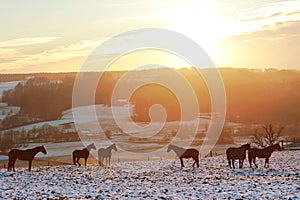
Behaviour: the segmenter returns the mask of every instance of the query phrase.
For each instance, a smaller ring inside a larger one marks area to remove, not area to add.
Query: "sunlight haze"
[[[32,0],[24,2],[13,0],[0,2],[1,31],[0,40],[0,73],[58,72],[63,71],[78,71],[89,54],[103,42],[114,36],[128,31],[145,28],[160,28],[172,30],[182,34],[196,42],[206,51],[218,67],[260,68],[300,69],[298,52],[300,52],[300,1],[278,1],[274,0],[260,1],[191,1],[171,1],[165,0],[145,2],[135,0],[121,1],[59,1],[40,2]],[[139,53],[135,53],[134,60],[148,59],[148,63],[158,64],[162,56],[141,57],[137,59]],[[112,55],[103,55],[104,59]],[[135,64],[136,60],[127,62]],[[178,68],[181,62],[173,67]],[[113,54],[118,52],[109,52]]]

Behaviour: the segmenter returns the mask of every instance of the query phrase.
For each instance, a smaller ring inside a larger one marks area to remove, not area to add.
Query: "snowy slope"
[[[0,98],[1,100],[4,91],[7,90],[14,89],[14,87],[19,83],[23,81],[12,81],[10,82],[0,82]]]
[[[68,166],[61,166],[46,168],[35,168],[31,173],[24,169],[18,169],[16,173],[7,172],[3,169],[0,173],[0,198],[6,199],[19,198],[35,199],[40,198],[56,198],[63,197],[71,199],[139,199],[143,198],[148,199],[211,199],[215,198],[250,199],[297,199],[300,195],[300,151],[282,152],[274,152],[270,160],[270,169],[264,169],[259,161],[259,169],[251,170],[246,163],[245,169],[238,169],[232,170],[228,169],[226,160],[224,156],[220,156],[211,158],[203,158],[199,169],[192,170],[189,166],[183,169],[178,168],[180,165],[178,160],[149,161],[114,163],[111,168],[101,168],[95,165],[90,165],[86,168],[82,167]],[[185,165],[187,166],[191,165],[191,161]]]

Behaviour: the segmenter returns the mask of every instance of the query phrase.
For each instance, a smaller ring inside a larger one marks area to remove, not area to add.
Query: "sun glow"
[[[192,39],[196,42],[210,54],[214,53],[217,47],[217,40],[222,37],[222,31],[219,30],[222,26],[222,22],[217,18],[216,12],[213,8],[207,7],[202,7],[202,9],[196,8],[189,7],[173,11],[166,16],[170,19],[171,23],[171,29],[181,33]]]

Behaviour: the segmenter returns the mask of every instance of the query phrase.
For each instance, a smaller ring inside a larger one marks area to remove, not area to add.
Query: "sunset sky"
[[[205,49],[218,67],[277,68],[300,69],[300,1],[255,0],[235,1],[231,0],[227,1],[195,1],[189,0],[185,1],[163,0],[142,1],[138,0],[117,0],[113,1],[99,0],[82,1],[76,0],[68,0],[62,1],[58,0],[44,1],[33,0],[23,1],[12,0],[8,1],[0,0],[1,31],[0,38],[0,73],[47,72],[70,71],[78,71],[83,62],[92,51],[104,41],[115,35],[128,31],[143,28],[162,28],[176,31],[192,39]],[[156,59],[150,56],[151,62],[156,63]],[[106,57],[110,55],[102,55]]]

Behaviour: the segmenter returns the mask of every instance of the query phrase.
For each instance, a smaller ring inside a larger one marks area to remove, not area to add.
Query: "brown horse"
[[[243,167],[243,163],[246,157],[246,150],[250,151],[249,150],[250,148],[250,144],[245,144],[238,148],[235,148],[231,147],[226,150],[226,152],[228,163],[230,168],[235,168],[234,162],[236,158],[237,159],[239,160],[239,168],[241,168]],[[232,163],[232,167],[231,165]]]
[[[173,145],[169,145],[167,151],[167,152],[171,152],[169,151],[173,150],[179,158],[181,163],[181,168],[184,167],[183,160],[183,158],[192,158],[194,159],[193,168],[196,163],[197,165],[197,169],[199,166],[199,151],[193,148],[191,149],[186,149]]]
[[[73,162],[76,167],[76,163],[77,164],[80,166],[82,165],[79,163],[79,159],[82,158],[84,158],[85,162],[85,167],[86,165],[89,154],[89,151],[92,149],[96,150],[96,148],[94,144],[95,143],[93,143],[89,145],[85,148],[81,150],[74,150],[72,154],[73,158]]]
[[[277,150],[281,151],[281,148],[279,144],[278,143],[267,147],[263,149],[261,149],[253,148],[248,151],[248,158],[251,169],[252,167],[252,161],[257,169],[257,164],[255,163],[256,157],[261,158],[265,158],[265,162],[264,167],[268,168],[269,166],[269,159],[273,151]]]
[[[9,152],[8,157],[9,155],[8,167],[8,171],[12,171],[11,170],[15,171],[15,167],[14,167],[16,159],[23,160],[28,160],[29,162],[29,166],[28,170],[31,171],[31,168],[32,162],[34,158],[37,153],[42,152],[43,154],[47,154],[47,152],[44,146],[39,146],[34,148],[25,150],[13,149],[10,151]]]

